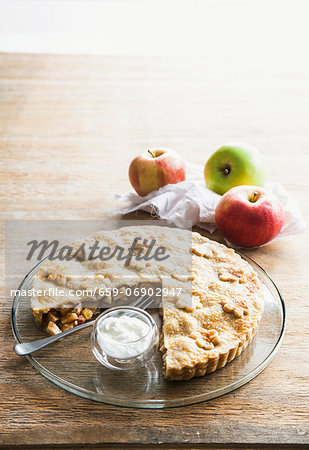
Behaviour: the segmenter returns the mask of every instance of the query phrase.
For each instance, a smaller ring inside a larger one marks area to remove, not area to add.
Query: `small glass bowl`
[[[159,341],[159,331],[156,323],[150,314],[140,308],[123,306],[119,307],[111,308],[99,315],[93,325],[91,339],[92,351],[97,360],[106,367],[113,370],[130,370],[145,365],[150,360],[157,350]],[[105,345],[100,329],[105,320],[109,317],[121,317],[126,316],[135,317],[141,320],[148,325],[149,329],[145,335],[139,339],[123,343],[118,343],[106,337]],[[119,356],[115,356],[115,345],[118,345],[118,350]],[[136,353],[132,356],[120,357],[125,354]]]

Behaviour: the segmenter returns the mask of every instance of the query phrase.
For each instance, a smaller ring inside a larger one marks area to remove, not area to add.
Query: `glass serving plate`
[[[182,406],[205,401],[221,396],[234,390],[247,383],[259,374],[271,361],[277,353],[283,336],[285,325],[285,307],[281,294],[273,281],[263,269],[246,255],[241,256],[253,266],[265,286],[265,306],[263,316],[257,333],[253,341],[242,354],[224,367],[211,374],[182,382],[168,381],[163,378],[162,371],[162,359],[159,351],[144,367],[131,371],[116,372],[106,368],[97,361],[92,353],[90,337],[91,333],[91,327],[77,332],[43,349],[32,355],[26,357],[32,366],[42,375],[55,384],[69,392],[91,400],[118,406],[146,408],[160,408]],[[44,332],[36,327],[30,308],[30,298],[17,294],[13,302],[12,313],[12,327],[15,339],[19,343],[47,337]],[[30,289],[34,277],[44,260],[28,274],[20,285],[19,290]],[[158,311],[150,311],[160,328],[160,319]]]

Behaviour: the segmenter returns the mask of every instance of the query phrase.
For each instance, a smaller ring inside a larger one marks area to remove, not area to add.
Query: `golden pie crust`
[[[161,311],[163,320],[160,349],[163,355],[164,375],[168,380],[188,380],[195,376],[202,376],[224,366],[240,354],[248,346],[256,332],[263,313],[263,292],[261,282],[252,267],[233,250],[190,231],[171,228],[145,225],[137,227],[126,227],[111,231],[103,231],[95,234],[84,241],[90,247],[96,240],[102,245],[129,247],[136,236],[146,240],[156,239],[157,244],[165,248],[172,257],[164,261],[137,261],[133,259],[127,268],[115,258],[108,261],[81,259],[69,261],[48,261],[41,268],[34,281],[33,289],[48,291],[50,287],[62,289],[65,293],[70,291],[71,296],[44,295],[32,296],[31,307],[37,325],[45,327],[52,335],[90,319],[97,307],[97,303],[102,300],[99,294],[91,297],[85,309],[81,305],[84,299],[78,294],[78,290],[97,289],[116,286],[138,286],[159,281],[168,290],[177,287],[182,287],[181,295],[165,296],[161,305]],[[110,295],[103,298],[107,306],[115,306],[120,297]],[[81,242],[75,242],[74,248],[78,248]],[[190,252],[189,259],[183,256]]]

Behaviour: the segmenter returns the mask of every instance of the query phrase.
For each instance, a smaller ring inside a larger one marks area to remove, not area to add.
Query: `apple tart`
[[[252,267],[233,250],[190,231],[171,228],[145,225],[120,228],[116,230],[98,232],[84,241],[89,248],[96,242],[111,247],[129,248],[136,236],[140,237],[137,247],[139,255],[146,254],[149,249],[149,242],[154,239],[158,248],[165,248],[168,258],[146,259],[132,258],[128,266],[114,257],[109,260],[93,259],[80,255],[70,261],[48,261],[42,266],[33,283],[33,288],[44,293],[43,295],[34,295],[31,300],[31,308],[37,325],[44,328],[51,334],[55,334],[91,319],[97,308],[115,306],[124,302],[124,296],[129,304],[131,299],[125,293],[127,286],[140,292],[142,286],[161,286],[160,309],[162,316],[162,327],[160,348],[163,358],[163,369],[165,377],[170,380],[188,380],[195,376],[202,376],[224,366],[240,354],[248,346],[256,332],[263,313],[263,292],[261,282]],[[75,242],[72,247],[78,249],[81,242]],[[62,291],[62,295],[55,294],[55,288]],[[85,290],[92,293],[88,299]]]

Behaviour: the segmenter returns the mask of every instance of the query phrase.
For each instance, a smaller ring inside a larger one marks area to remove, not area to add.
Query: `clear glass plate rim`
[[[51,372],[43,366],[31,355],[25,357],[36,370],[49,381],[67,391],[83,398],[114,406],[129,407],[147,409],[160,409],[170,407],[175,407],[186,406],[207,401],[219,397],[235,390],[249,382],[265,369],[275,356],[279,349],[284,335],[286,323],[286,310],[284,301],[280,291],[274,281],[264,269],[250,257],[241,252],[237,251],[244,259],[250,262],[253,266],[257,266],[260,271],[268,278],[275,290],[279,298],[280,302],[282,317],[282,327],[277,341],[270,352],[263,361],[245,376],[235,382],[211,392],[198,394],[182,400],[178,399],[165,401],[154,399],[143,400],[133,399],[128,400],[119,398],[115,399],[107,395],[97,394],[91,391],[64,380]],[[17,292],[13,302],[11,313],[11,325],[14,337],[17,343],[22,342],[16,323],[16,313],[19,297],[19,292]],[[24,278],[19,286],[18,290],[21,291],[26,283],[36,271],[38,267],[44,263],[48,257],[34,266]]]

